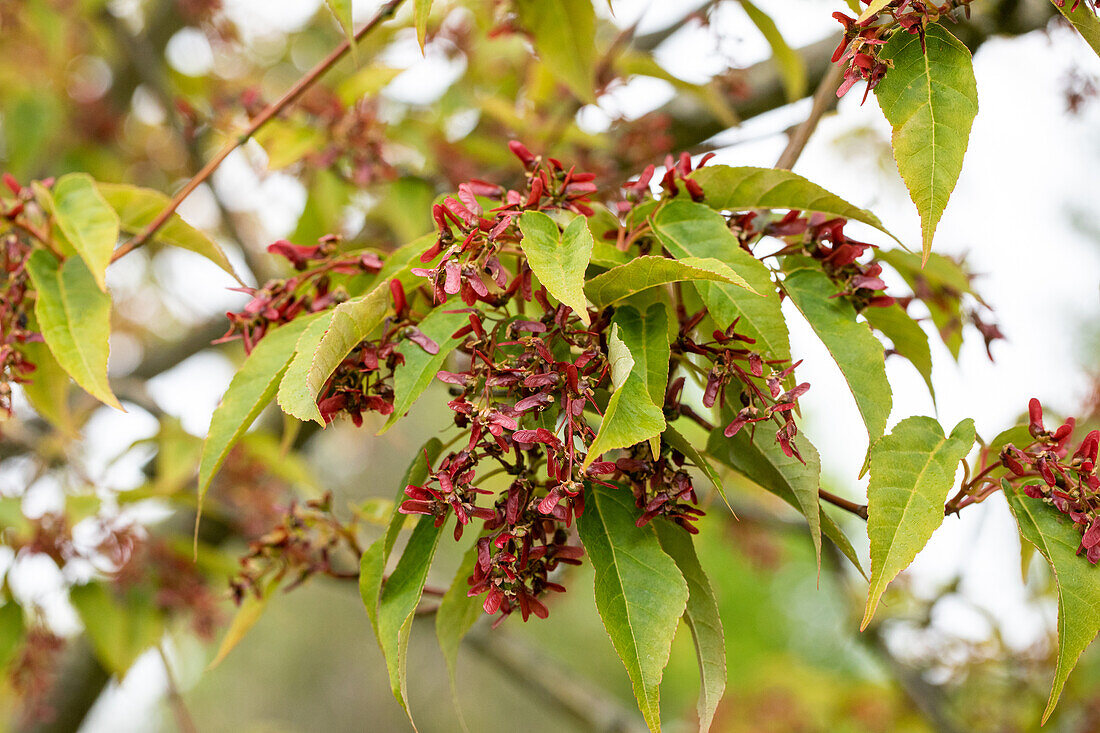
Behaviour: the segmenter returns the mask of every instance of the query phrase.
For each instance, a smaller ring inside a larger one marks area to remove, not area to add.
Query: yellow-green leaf
[[[418,42],[423,53],[424,47],[427,25],[432,5],[432,0],[415,0],[414,7],[414,23],[416,30]]]
[[[962,169],[972,124],[978,110],[977,90],[970,51],[940,23],[927,26],[923,39],[928,52],[922,51],[922,36],[897,32],[881,50],[882,59],[894,65],[874,90],[883,112],[893,129],[892,143],[897,166],[921,218],[924,259],[930,252],[935,231]]]
[[[516,5],[522,26],[533,36],[535,47],[546,68],[568,87],[581,100],[587,102],[594,101],[595,68],[597,60],[595,41],[596,17],[591,0],[517,0]]]
[[[274,396],[281,378],[294,354],[297,341],[304,330],[320,318],[316,315],[297,319],[269,332],[257,343],[235,374],[213,415],[203,444],[198,477],[198,505],[200,513],[205,495],[210,483],[232,448]]]
[[[683,618],[692,634],[700,671],[701,687],[697,707],[700,733],[704,733],[709,730],[716,710],[725,690],[726,680],[726,655],[725,638],[717,601],[711,584],[698,559],[691,535],[682,528],[663,519],[658,519],[654,524],[662,550],[673,559],[687,583],[689,594]]]
[[[653,526],[637,527],[635,523],[638,513],[629,490],[592,485],[586,491],[585,512],[578,520],[579,533],[595,573],[594,581],[596,606],[614,647],[627,670],[639,708],[651,731],[660,731],[660,684],[678,622],[688,603],[689,588],[675,561],[662,549]]]
[[[327,5],[351,44],[354,51],[354,29],[352,0],[325,0]]]
[[[459,648],[463,638],[476,621],[484,615],[482,603],[484,597],[467,595],[469,587],[466,581],[472,568],[477,561],[478,547],[475,542],[463,556],[451,585],[442,597],[435,615],[435,625],[437,637],[448,671],[454,705],[461,722],[462,714],[456,684],[457,660]]]
[[[98,183],[96,187],[118,215],[122,231],[132,235],[140,234],[170,203],[169,197],[156,190],[124,184]],[[239,280],[223,250],[204,233],[187,223],[177,214],[173,213],[153,237],[153,242],[178,247],[195,253],[206,258],[235,278]]]
[[[853,205],[799,175],[786,170],[749,167],[735,167],[715,165],[699,169],[691,175],[703,187],[706,205],[720,211],[737,211],[757,209],[801,210],[818,212],[865,223],[894,238],[874,214]]]
[[[597,308],[601,309],[617,301],[653,287],[673,282],[694,281],[713,281],[737,286],[756,293],[740,275],[722,261],[711,257],[688,257],[677,259],[651,255],[636,258],[626,264],[615,267],[591,279],[584,287],[584,292]]]
[[[100,289],[84,260],[78,257],[70,257],[60,266],[55,258],[43,250],[36,250],[27,261],[27,268],[36,289],[35,315],[46,343],[59,364],[84,389],[105,404],[123,410],[121,405],[111,390],[107,375],[109,345],[111,296]]]
[[[787,95],[788,101],[796,101],[805,96],[807,89],[807,72],[805,63],[800,55],[789,46],[772,19],[748,0],[740,0],[745,12],[770,45],[772,50],[772,58],[779,68]]]
[[[654,303],[643,316],[631,306],[620,308],[615,315],[608,341],[609,358],[615,390],[608,403],[598,432],[589,449],[583,465],[588,466],[600,455],[610,450],[627,447],[663,433],[666,425],[662,410],[670,350],[665,307]]]
[[[267,584],[262,590],[259,596],[249,593],[244,597],[223,637],[215,656],[208,666],[207,670],[217,667],[239,643],[258,621],[266,609],[268,602],[278,586],[278,581]]]
[[[748,290],[725,283],[697,282],[693,284],[718,327],[724,329],[739,317],[738,332],[756,340],[756,345],[772,359],[785,360],[790,358],[789,338],[778,295],[767,267],[741,248],[722,216],[702,204],[676,199],[663,206],[652,218],[653,229],[662,245],[677,258],[697,257],[719,259],[740,275],[759,296]]]
[[[56,224],[66,239],[85,262],[100,290],[106,292],[105,273],[118,240],[120,228],[119,217],[98,190],[95,181],[86,173],[73,173],[62,176],[52,189],[53,211]]]
[[[522,214],[519,220],[519,226],[523,234],[521,245],[533,273],[552,295],[575,312],[586,326],[590,323],[584,292],[584,275],[592,255],[593,239],[585,217],[577,216],[559,233],[557,224],[543,212],[530,211]]]
[[[819,269],[802,268],[789,273],[784,280],[784,288],[795,305],[827,348],[847,381],[863,419],[871,444],[884,434],[892,403],[892,392],[885,373],[884,348],[866,324],[857,321],[854,307],[844,297],[833,297],[837,291],[831,280]]]
[[[1091,564],[1076,553],[1081,542],[1081,535],[1072,520],[1042,500],[1028,497],[1007,483],[1002,481],[1003,489],[1016,520],[1022,537],[1037,548],[1050,565],[1058,586],[1058,656],[1051,693],[1041,722],[1045,723],[1055,708],[1065,683],[1081,654],[1100,631],[1100,566]]]
[[[870,453],[870,479],[868,487],[868,513],[867,530],[870,541],[871,573],[867,604],[860,630],[867,627],[887,586],[916,556],[944,520],[944,506],[960,462],[970,450],[975,440],[974,422],[969,419],[961,421],[947,438],[939,424],[931,417],[914,416],[901,421],[892,431],[873,446]]]

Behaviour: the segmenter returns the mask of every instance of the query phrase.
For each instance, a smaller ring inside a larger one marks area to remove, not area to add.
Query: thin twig
[[[200,185],[205,182],[229,155],[246,142],[267,123],[300,97],[305,91],[347,54],[353,44],[368,34],[392,15],[404,0],[389,0],[351,39],[347,39],[331,53],[297,81],[281,98],[264,109],[249,125],[244,132],[229,143],[196,174],[182,188],[141,234],[129,240],[114,252],[110,261],[114,262],[145,243],[164,225],[182,202]]]
[[[197,733],[197,729],[182,697],[167,655],[162,644],[157,644],[156,648],[161,659],[166,674],[168,699],[177,723],[178,729],[183,733]]]
[[[812,108],[806,120],[797,127],[791,135],[788,143],[778,160],[775,167],[779,169],[790,170],[801,155],[821,119],[826,112],[835,107],[837,100],[835,93],[843,77],[843,67],[839,64],[833,63],[829,68],[818,86],[813,98]]]
[[[819,497],[823,500],[847,511],[859,517],[865,521],[868,517],[868,509],[867,505],[861,505],[838,496],[819,488]]]

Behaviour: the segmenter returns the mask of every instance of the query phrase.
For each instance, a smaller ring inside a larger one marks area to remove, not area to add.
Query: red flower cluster
[[[1001,450],[1001,463],[1017,477],[1028,478],[1039,476],[1044,483],[1030,483],[1023,486],[1025,495],[1045,500],[1072,520],[1083,534],[1078,552],[1093,564],[1100,563],[1100,479],[1096,472],[1100,431],[1094,430],[1088,433],[1071,456],[1069,443],[1076,422],[1072,417],[1055,430],[1049,431],[1044,427],[1042,406],[1034,397],[1029,403],[1029,431],[1034,440],[1031,445],[1021,449],[1009,444]]]
[[[374,251],[351,256],[342,256],[336,251],[339,239],[336,235],[326,235],[315,246],[301,246],[282,240],[269,245],[268,252],[284,256],[300,274],[291,278],[270,280],[260,288],[243,288],[237,289],[253,297],[241,312],[226,312],[231,325],[226,334],[213,343],[223,343],[241,337],[247,354],[270,328],[290,322],[301,315],[325,310],[347,299],[347,292],[343,287],[333,284],[334,276],[350,276],[366,273],[377,273],[382,267],[382,260]]]
[[[41,335],[29,328],[29,312],[32,304],[26,298],[30,280],[25,268],[26,261],[32,250],[32,246],[26,238],[14,231],[0,236],[0,413],[11,414],[11,383],[29,383],[28,376],[37,368],[26,357],[21,348],[24,344],[43,340]],[[21,187],[10,175],[4,174],[4,182],[16,197],[16,201],[1,216],[9,221],[15,221],[22,213],[30,191]]]
[[[952,18],[950,13],[961,6],[969,17],[970,0],[948,0],[941,4],[924,0],[891,0],[877,13],[870,16],[861,22],[840,12],[833,12],[833,17],[844,26],[844,35],[832,58],[833,63],[843,62],[847,64],[843,82],[837,92],[838,97],[844,96],[859,80],[869,82],[862,101],[889,71],[889,64],[879,58],[879,50],[896,31],[901,31],[920,36],[922,49],[925,43],[925,30],[928,24],[939,21],[943,17]],[[883,16],[889,16],[886,23],[878,23]],[[872,0],[861,0],[868,6]]]

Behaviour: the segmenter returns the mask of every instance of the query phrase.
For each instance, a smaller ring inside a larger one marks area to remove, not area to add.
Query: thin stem
[[[819,497],[823,500],[847,511],[859,517],[865,521],[868,517],[868,506],[859,504],[835,495],[823,489],[819,489]]]
[[[197,729],[183,699],[166,653],[162,644],[157,644],[156,648],[163,664],[167,681],[167,691],[170,704],[177,722],[177,726],[181,733],[197,733]]]
[[[114,262],[145,243],[165,224],[183,201],[199,186],[206,181],[231,153],[246,142],[267,123],[300,97],[305,91],[347,54],[353,44],[371,32],[394,13],[404,0],[389,0],[351,39],[347,39],[303,76],[278,100],[267,107],[252,121],[243,133],[229,143],[197,173],[192,177],[148,226],[144,231],[129,240],[113,253],[110,261]]]
[[[791,170],[801,154],[824,114],[836,105],[837,101],[835,94],[843,75],[843,67],[838,64],[832,64],[822,79],[814,95],[811,111],[806,120],[797,127],[791,135],[788,143],[777,162],[775,167],[779,169]]]

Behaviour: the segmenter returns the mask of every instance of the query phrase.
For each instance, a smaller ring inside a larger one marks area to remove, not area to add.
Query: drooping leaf
[[[871,575],[867,606],[860,630],[867,627],[887,586],[916,556],[944,520],[944,506],[960,462],[970,450],[975,440],[974,422],[969,419],[961,421],[947,438],[937,421],[929,417],[915,416],[904,420],[871,448],[867,530],[870,541]]]
[[[756,340],[758,348],[774,359],[786,360],[790,358],[789,336],[776,290],[767,266],[741,248],[721,216],[704,205],[684,200],[674,200],[661,208],[652,219],[652,226],[662,245],[674,256],[681,259],[689,257],[714,258],[726,263],[745,280],[760,297],[743,288],[723,283],[697,282],[694,286],[719,328],[724,329],[739,317],[738,332]]]
[[[585,325],[590,323],[584,292],[584,275],[592,255],[593,239],[584,216],[575,217],[560,234],[557,224],[545,213],[532,211],[523,213],[519,220],[519,226],[524,235],[520,244],[535,275],[552,295],[575,312]]]
[[[404,491],[406,486],[411,485],[422,486],[429,475],[430,468],[435,462],[442,450],[442,443],[436,438],[431,438],[417,451],[404,475],[394,499],[390,504],[391,508],[386,531],[364,551],[360,563],[359,591],[376,636],[378,632],[378,608],[386,565],[398,536],[408,517],[398,512],[398,508],[405,497]]]
[[[596,604],[605,628],[630,678],[639,707],[650,730],[660,730],[659,688],[678,622],[687,605],[689,594],[688,585],[673,559],[663,551],[652,525],[640,528],[634,524],[638,513],[630,492],[624,489],[613,490],[599,485],[592,485],[586,490],[585,513],[577,520],[580,536],[593,567]]]
[[[197,487],[199,512],[210,483],[232,448],[275,395],[279,382],[295,352],[297,340],[310,324],[318,320],[320,314],[299,318],[267,333],[252,350],[233,377],[230,384],[213,414],[202,449]]]
[[[691,175],[704,189],[706,204],[716,210],[738,211],[756,209],[769,209],[813,211],[864,223],[892,237],[875,215],[851,204],[801,176],[787,170],[716,165],[699,169]]]
[[[838,290],[823,272],[817,269],[796,269],[787,275],[784,281],[784,288],[795,305],[827,348],[843,374],[852,392],[872,443],[884,434],[892,403],[891,389],[885,373],[884,348],[871,332],[867,324],[857,322],[855,308],[843,297],[833,297]]]
[[[661,519],[654,522],[661,548],[674,560],[688,586],[689,593],[684,618],[693,637],[701,678],[701,688],[697,707],[700,733],[704,733],[709,730],[716,710],[725,690],[726,680],[726,655],[725,638],[717,601],[711,584],[697,557],[691,535],[673,523]]]
[[[215,656],[207,667],[207,671],[217,667],[240,642],[259,620],[266,609],[268,602],[278,587],[278,581],[273,581],[266,584],[262,589],[259,596],[249,593],[244,597],[223,637]]]
[[[317,399],[325,383],[342,360],[383,321],[389,309],[390,295],[388,283],[383,282],[366,295],[346,301],[335,308],[330,315],[310,324],[298,340],[296,352],[281,381],[277,394],[277,401],[285,412],[304,421],[313,420],[324,427],[324,422],[317,405]]]
[[[1074,11],[1075,0],[1070,0],[1061,4],[1053,0],[1051,0],[1060,13],[1069,21],[1096,53],[1100,56],[1100,18],[1088,6],[1088,2],[1081,2]]]
[[[70,257],[60,266],[55,258],[44,250],[35,250],[27,261],[27,268],[36,290],[35,315],[45,341],[59,364],[84,389],[102,402],[119,410],[123,409],[110,388],[107,373],[109,346],[111,296],[100,289],[84,261],[78,257]]]
[[[664,440],[673,448],[686,456],[708,479],[732,513],[733,509],[729,504],[721,479],[710,463],[708,457],[704,455],[681,434],[673,425],[669,424],[663,434]]]
[[[104,183],[97,183],[98,190],[118,215],[122,232],[134,235],[143,232],[156,217],[170,202],[169,197],[156,190],[124,184]],[[154,236],[153,241],[181,248],[195,253],[209,260],[236,279],[236,275],[224,251],[204,233],[184,221],[179,215],[174,213]]]
[[[585,285],[584,292],[595,306],[601,309],[617,301],[653,287],[673,282],[696,281],[710,281],[734,285],[755,293],[743,278],[723,262],[714,258],[687,257],[679,259],[671,259],[659,256],[642,256],[634,259],[629,263],[615,267],[593,278]]]
[[[1017,523],[1022,537],[1037,548],[1050,565],[1058,587],[1058,656],[1051,693],[1041,722],[1045,723],[1055,708],[1065,683],[1081,654],[1100,631],[1100,566],[1091,564],[1084,558],[1076,555],[1082,537],[1071,519],[1040,499],[1032,499],[1003,481],[1004,492]]]
[[[412,405],[432,382],[449,354],[460,345],[461,339],[450,338],[452,334],[468,321],[468,313],[461,311],[449,311],[442,307],[434,310],[417,325],[420,331],[439,346],[437,353],[431,354],[410,341],[406,341],[400,350],[405,359],[404,363],[397,366],[394,371],[394,410],[385,424],[379,431],[379,436],[404,416]]]
[[[59,178],[52,190],[53,210],[56,224],[68,242],[84,261],[100,290],[106,292],[105,273],[119,236],[119,217],[97,189],[94,180],[87,173],[70,173]]]
[[[595,40],[596,19],[593,5],[590,0],[517,0],[516,5],[522,27],[532,34],[536,50],[548,70],[571,90],[581,101],[594,101],[595,70],[597,55]]]
[[[779,67],[788,101],[796,101],[805,96],[807,89],[807,74],[806,65],[801,56],[789,46],[772,19],[748,0],[741,0],[741,4],[746,14],[765,38],[772,49],[772,59]]]
[[[425,40],[427,25],[432,5],[432,0],[415,0],[414,7],[414,24],[416,29],[418,42],[423,53]]]
[[[163,632],[163,621],[151,598],[139,588],[131,588],[123,599],[116,599],[103,583],[95,582],[73,587],[70,591],[70,600],[85,627],[87,635],[97,656],[105,668],[121,679],[141,654],[158,643]]]
[[[707,445],[707,454],[725,463],[764,489],[777,495],[806,516],[819,566],[821,545],[822,515],[818,498],[820,485],[820,460],[817,450],[804,436],[797,436],[796,441],[804,463],[783,453],[770,430],[760,427],[753,438],[751,428],[745,427],[731,438],[726,438],[720,428],[712,432]]]
[[[406,675],[407,651],[415,609],[420,600],[428,573],[443,527],[435,527],[435,517],[423,516],[417,524],[394,570],[384,584],[379,600],[378,613],[378,639],[386,662],[391,689],[395,697],[412,722],[412,717],[407,700],[407,680]]]
[[[662,409],[670,351],[665,309],[656,303],[642,316],[632,307],[621,308],[616,313],[608,342],[609,356],[615,390],[608,403],[598,432],[590,447],[584,463],[586,467],[606,451],[630,446],[658,435],[666,428]]]
[[[923,37],[928,52],[922,50],[922,36],[905,33],[895,33],[881,51],[881,58],[894,65],[874,90],[883,112],[893,129],[892,144],[899,171],[919,212],[922,224],[923,254],[926,260],[931,248],[934,233],[961,171],[972,124],[978,110],[977,90],[970,51],[941,24],[929,24]]]
[[[891,340],[895,352],[909,361],[917,370],[924,380],[933,399],[935,395],[932,379],[932,359],[927,335],[917,322],[898,305],[895,304],[885,308],[880,307],[866,308],[864,314],[871,326],[880,331]]]
[[[484,613],[481,596],[469,596],[467,580],[471,569],[477,560],[478,548],[475,542],[464,555],[452,583],[441,599],[435,615],[435,625],[437,637],[448,671],[454,704],[460,719],[462,715],[456,684],[457,658],[460,645],[467,632]]]

